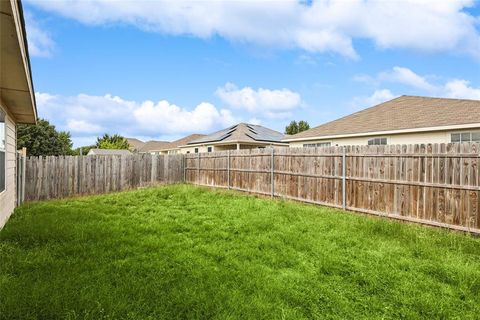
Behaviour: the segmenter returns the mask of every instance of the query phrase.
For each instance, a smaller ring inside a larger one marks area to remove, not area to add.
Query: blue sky
[[[403,94],[480,99],[480,1],[397,1],[393,2],[357,1],[283,1],[235,2],[181,1],[169,2],[147,1],[43,1],[29,0],[24,2],[35,89],[39,113],[61,129],[71,131],[75,146],[93,143],[96,136],[108,133],[148,139],[170,140],[192,133],[208,133],[240,121],[258,123],[280,131],[292,120],[306,120],[314,126]]]

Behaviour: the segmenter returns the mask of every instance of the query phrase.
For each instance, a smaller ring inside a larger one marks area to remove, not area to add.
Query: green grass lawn
[[[183,185],[176,185],[115,194],[27,204],[17,210],[0,234],[0,319],[302,319],[321,318],[334,319],[437,318],[478,319],[480,312],[480,239],[463,234],[348,213],[328,208],[285,201],[258,198],[234,192],[218,191]]]

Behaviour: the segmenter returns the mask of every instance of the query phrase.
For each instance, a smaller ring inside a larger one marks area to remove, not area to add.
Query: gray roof
[[[207,143],[218,142],[267,142],[280,143],[284,136],[282,133],[262,126],[244,123],[240,123],[230,127],[216,132],[198,139],[193,140],[187,143],[187,145]]]
[[[91,149],[88,153],[87,155],[130,155],[132,154],[129,150],[123,149]]]
[[[162,149],[162,151],[165,150],[169,150],[176,149],[188,143],[193,140],[195,140],[206,136],[203,134],[192,134],[177,140],[171,142]]]
[[[141,154],[142,153],[150,152],[159,151],[167,148],[170,143],[171,142],[165,141],[160,141],[152,140],[144,143],[138,150]]]

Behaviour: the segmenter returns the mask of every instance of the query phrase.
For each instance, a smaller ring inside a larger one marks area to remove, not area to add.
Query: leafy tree
[[[310,129],[310,124],[309,126],[308,122],[302,120],[298,122],[298,133],[305,131],[309,129]]]
[[[292,135],[298,133],[298,125],[296,121],[291,121],[289,125],[285,127],[285,134],[287,134]]]
[[[299,133],[306,130],[310,129],[308,122],[302,120],[297,123],[296,121],[291,121],[289,125],[285,127],[285,134],[287,134],[291,135]]]
[[[129,149],[129,144],[127,140],[123,137],[117,134],[115,134],[111,136],[107,134],[104,134],[104,136],[100,138],[98,136],[97,141],[95,147],[101,149]]]
[[[25,147],[27,150],[27,155],[32,156],[63,155],[72,155],[72,142],[70,133],[66,131],[57,131],[54,125],[51,125],[46,119],[39,119],[35,125],[19,125],[17,131],[17,145],[19,149]]]

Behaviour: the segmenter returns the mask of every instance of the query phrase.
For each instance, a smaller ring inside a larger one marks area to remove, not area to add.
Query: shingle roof
[[[180,139],[171,142],[162,150],[168,150],[175,149],[190,142],[190,141],[198,139],[207,136],[203,134],[192,134],[190,135],[189,135]]]
[[[225,142],[231,141],[240,142],[281,142],[281,140],[284,136],[283,134],[274,130],[258,125],[249,124],[245,123],[241,123],[225,129],[224,129],[198,139],[190,141],[187,145],[203,143],[220,142],[220,141]]]
[[[138,150],[146,143],[138,139],[134,138],[125,138],[127,141],[130,147],[130,149],[134,150]]]
[[[88,153],[88,155],[130,155],[132,154],[129,150],[123,149],[91,149]]]
[[[451,99],[413,96],[406,96],[405,95],[394,99],[360,111],[339,119],[324,124],[289,137],[285,140],[329,136],[355,134],[373,132],[408,129],[422,128],[476,123],[480,123],[480,101],[474,100]]]
[[[159,141],[152,140],[145,142],[143,146],[137,151],[142,152],[146,152],[159,151],[163,149],[165,149],[165,147],[169,145],[170,142],[166,141]]]

